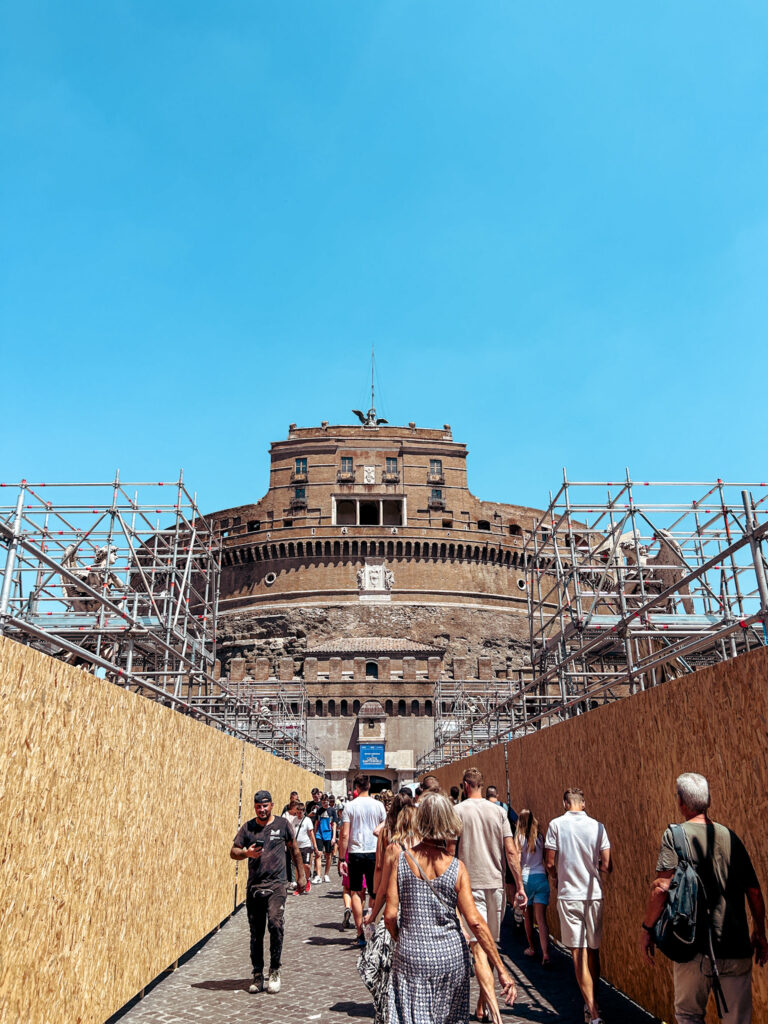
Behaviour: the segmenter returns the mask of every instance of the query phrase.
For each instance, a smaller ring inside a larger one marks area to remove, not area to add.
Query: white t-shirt
[[[521,850],[521,872],[523,882],[527,881],[530,876],[535,874],[544,875],[546,874],[543,858],[544,848],[544,839],[539,835],[536,839],[535,847],[533,851],[529,850],[528,843],[524,841]]]
[[[293,825],[296,837],[297,844],[300,849],[312,848],[311,834],[313,829],[312,821],[305,815],[300,821],[293,819],[294,823]]]
[[[386,817],[386,813],[383,803],[372,798],[361,796],[346,804],[342,816],[342,824],[349,822],[349,834],[348,853],[375,853],[377,848],[377,838],[374,834],[374,830]]]
[[[605,828],[601,823],[587,815],[585,811],[569,811],[550,822],[545,841],[545,849],[557,851],[558,898],[566,900],[598,900],[603,898],[599,871],[600,853],[611,846]]]

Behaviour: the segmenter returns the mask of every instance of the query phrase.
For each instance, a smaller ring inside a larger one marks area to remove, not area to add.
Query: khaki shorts
[[[505,907],[505,893],[503,888],[496,889],[473,889],[472,894],[476,907],[487,924],[494,941],[499,942],[500,929]],[[476,942],[474,935],[470,932],[469,942]]]
[[[568,900],[558,899],[557,907],[561,930],[561,942],[570,949],[587,947],[595,950],[600,947],[602,935],[602,916],[603,900]]]

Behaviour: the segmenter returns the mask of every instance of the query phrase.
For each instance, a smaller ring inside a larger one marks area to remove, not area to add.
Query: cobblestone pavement
[[[279,995],[249,994],[250,974],[248,923],[243,907],[193,956],[176,971],[163,978],[145,997],[119,1017],[120,1024],[275,1024],[341,1024],[370,1023],[374,1017],[369,995],[356,970],[355,930],[340,931],[343,906],[340,886],[335,882],[314,886],[310,895],[288,897],[282,975],[283,986]],[[555,951],[552,970],[544,971],[540,965],[523,956],[524,940],[522,929],[513,927],[510,913],[502,937],[503,956],[518,982],[518,998],[514,1007],[502,1007],[504,1024],[520,1022],[583,1024],[583,1009],[568,957]],[[607,1024],[654,1024],[655,1019],[605,985],[599,1002]],[[475,1007],[476,989],[474,980],[471,1009]],[[268,942],[264,946],[268,964]]]

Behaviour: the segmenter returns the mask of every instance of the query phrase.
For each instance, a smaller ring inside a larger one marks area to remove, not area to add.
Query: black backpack
[[[654,927],[653,935],[654,943],[663,954],[675,962],[684,963],[691,961],[702,949],[700,935],[697,943],[697,921],[700,899],[700,880],[697,872],[690,862],[687,838],[681,825],[669,825],[678,864],[669,887],[664,908]]]
[[[691,863],[687,836],[681,825],[671,824],[670,828],[675,852],[678,858],[678,864],[670,883],[664,908],[653,929],[653,940],[658,949],[667,957],[677,963],[689,962],[701,952],[709,958],[712,972],[712,988],[718,1015],[721,1019],[728,1012],[719,977],[714,949],[710,906],[705,888],[698,873]]]

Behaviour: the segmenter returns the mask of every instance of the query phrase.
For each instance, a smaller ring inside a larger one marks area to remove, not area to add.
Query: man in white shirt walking
[[[513,838],[508,818],[500,806],[482,798],[483,777],[479,769],[471,767],[464,771],[462,782],[466,799],[454,808],[464,827],[459,843],[459,857],[466,867],[475,904],[486,922],[493,938],[498,942],[505,905],[505,863],[513,875],[516,890],[515,903],[523,909],[527,902],[522,880],[520,861],[520,850]],[[493,971],[485,952],[475,940],[471,945],[480,993],[476,1013],[478,1020],[484,1020],[488,1014],[496,1024],[500,1024],[501,1018],[494,987]]]
[[[359,796],[346,804],[343,811],[341,833],[339,843],[338,865],[339,875],[348,875],[353,915],[357,931],[357,944],[362,948],[366,943],[362,930],[363,910],[362,892],[364,879],[369,898],[374,898],[374,877],[377,842],[374,830],[386,817],[385,805],[369,796],[370,782],[368,775],[360,774],[354,778],[354,786]]]
[[[548,873],[557,886],[557,906],[563,944],[571,949],[576,977],[585,1002],[585,1020],[595,1024],[602,1024],[597,1004],[600,969],[599,948],[601,943],[603,899],[602,882],[612,870],[610,844],[604,825],[586,814],[584,792],[578,788],[570,788],[563,793],[564,814],[550,823],[545,840],[545,865]]]

